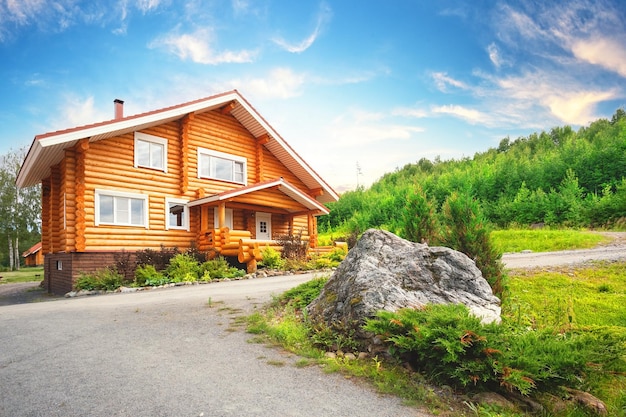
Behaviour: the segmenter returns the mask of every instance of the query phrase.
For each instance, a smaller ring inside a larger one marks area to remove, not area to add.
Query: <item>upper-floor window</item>
[[[199,178],[207,178],[233,182],[242,184],[246,184],[246,180],[247,162],[246,158],[203,148],[198,148],[198,174]]]
[[[148,228],[148,197],[147,195],[105,190],[96,190],[95,195],[95,226],[102,225],[133,226],[145,227]]]
[[[166,198],[166,216],[167,220],[166,229],[182,229],[189,230],[189,218],[187,201],[178,199]]]
[[[134,141],[134,145],[135,167],[141,167],[155,169],[167,172],[167,139],[139,132],[135,132]]]

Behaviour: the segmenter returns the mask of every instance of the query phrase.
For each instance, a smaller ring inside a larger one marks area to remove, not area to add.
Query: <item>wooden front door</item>
[[[255,219],[256,217],[256,239],[263,240],[271,240],[271,213],[256,212]]]

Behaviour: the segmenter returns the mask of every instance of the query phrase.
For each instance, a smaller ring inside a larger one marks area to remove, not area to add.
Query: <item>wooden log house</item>
[[[44,284],[49,292],[60,294],[70,291],[80,272],[90,272],[113,263],[116,253],[150,249],[158,250],[161,246],[185,249],[194,244],[201,250],[235,258],[254,270],[264,244],[275,245],[275,236],[301,233],[312,249],[317,246],[317,216],[328,212],[324,204],[338,199],[336,192],[312,169],[238,92],[233,91],[162,109],[127,117],[123,116],[123,101],[114,101],[115,118],[105,122],[43,134],[35,137],[17,178],[19,188],[42,184],[42,251],[44,255]]]

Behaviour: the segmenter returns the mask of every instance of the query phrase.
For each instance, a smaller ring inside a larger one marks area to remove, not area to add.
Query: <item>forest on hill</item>
[[[463,159],[446,161],[421,159],[385,175],[367,189],[362,187],[342,194],[338,202],[329,204],[330,214],[319,218],[319,232],[360,233],[369,228],[383,228],[402,235],[406,228],[408,204],[415,204],[416,198],[433,210],[435,216],[442,211],[444,204],[452,195],[470,198],[480,207],[481,216],[497,228],[524,227],[540,224],[552,227],[599,228],[626,229],[626,112],[619,108],[610,120],[600,119],[576,131],[567,125],[513,140],[505,138],[500,141],[499,146]]]

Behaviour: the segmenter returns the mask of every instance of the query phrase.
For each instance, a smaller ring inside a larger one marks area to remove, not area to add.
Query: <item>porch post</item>
[[[226,215],[225,202],[220,202],[218,206],[218,221],[219,227],[220,229],[226,226]]]
[[[312,213],[308,213],[308,222],[309,244],[312,249],[313,248],[317,247],[317,227],[316,218]]]

